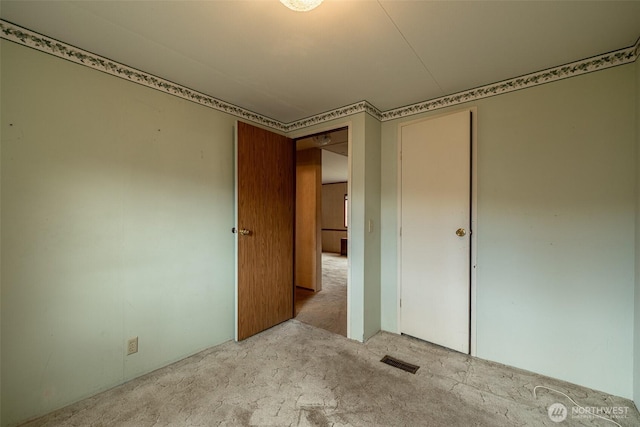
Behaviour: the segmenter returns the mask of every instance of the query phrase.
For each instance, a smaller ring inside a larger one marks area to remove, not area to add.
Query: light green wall
[[[1,148],[2,360],[2,427],[42,414],[233,337],[234,245],[230,229],[233,224],[233,117],[6,41],[1,41]],[[126,340],[139,335],[139,353],[125,357]]]
[[[365,257],[365,226],[366,208],[365,201],[366,173],[365,156],[366,143],[365,112],[351,116],[350,150],[349,201],[349,211],[348,251],[349,263],[348,294],[348,334],[350,338],[360,341],[364,341],[364,325],[365,271],[364,267]]]
[[[477,239],[477,356],[548,375],[625,397],[632,396],[634,259],[635,227],[635,114],[634,65],[626,65],[486,99],[449,110],[478,106],[478,225],[475,231]],[[382,125],[382,215],[382,327],[397,333],[397,127],[401,119]],[[441,110],[422,117],[445,113]]]
[[[47,412],[233,337],[233,237],[229,230],[233,223],[233,117],[2,40],[2,194],[2,230],[10,230],[2,235],[2,427]],[[350,124],[352,154],[351,158],[350,337],[361,341],[379,330],[379,250],[380,122],[363,112],[355,116],[289,133],[293,137]],[[127,338],[140,336],[140,353],[124,356]],[[366,232],[367,219],[373,219],[373,232]]]
[[[634,390],[633,397],[637,408],[640,408],[640,63],[636,60],[634,65],[636,78],[635,84],[636,102],[636,107],[635,111],[636,115],[636,226],[635,231],[636,235],[635,256],[636,263],[635,274],[635,301],[634,324]]]
[[[398,125],[403,121],[391,121],[382,123],[381,132],[381,260],[381,329],[399,334],[398,315],[398,200]]]
[[[0,426],[3,426],[2,419],[2,382],[2,340],[2,285],[2,245],[0,244]],[[2,104],[0,101],[0,242],[2,241],[2,223],[1,219],[2,215],[2,173],[2,129],[1,125],[2,115]],[[0,43],[0,100],[2,99],[2,86],[1,82],[2,68],[2,43]]]
[[[364,236],[365,244],[364,277],[364,339],[367,339],[381,330],[380,312],[381,308],[380,269],[380,241],[381,176],[380,166],[381,162],[381,122],[370,115],[365,115],[365,122],[366,148],[364,153],[366,174],[365,203],[365,225]]]

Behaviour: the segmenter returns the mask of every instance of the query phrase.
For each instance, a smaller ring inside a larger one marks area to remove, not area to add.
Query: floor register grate
[[[392,357],[386,354],[380,361],[384,363],[411,373],[415,374],[420,367],[400,360]]]

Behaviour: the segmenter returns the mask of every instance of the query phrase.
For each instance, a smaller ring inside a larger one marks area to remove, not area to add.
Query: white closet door
[[[470,222],[471,172],[471,111],[464,111],[406,125],[401,130],[401,332],[464,353],[469,353],[470,329]]]

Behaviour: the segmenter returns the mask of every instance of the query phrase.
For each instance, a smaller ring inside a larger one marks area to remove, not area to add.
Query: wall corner
[[[640,255],[640,62],[636,61],[634,65],[635,69],[635,125],[635,135],[636,143],[635,147],[636,161],[635,165],[636,181],[635,190],[636,206],[635,213],[636,217],[635,226],[635,277],[634,300],[633,351],[633,400],[637,408],[640,408],[640,262],[638,258]]]

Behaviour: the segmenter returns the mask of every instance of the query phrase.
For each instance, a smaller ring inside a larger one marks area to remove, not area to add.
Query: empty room
[[[0,1],[0,426],[346,426],[640,425],[640,119],[640,1],[395,1],[391,0],[103,1]],[[328,305],[296,318],[303,298],[330,299],[322,264],[339,262],[340,305]],[[311,159],[312,178],[299,174],[304,159]],[[340,163],[340,175],[330,176],[330,163]],[[323,202],[336,218],[323,220]],[[301,154],[301,140],[312,144]]]

